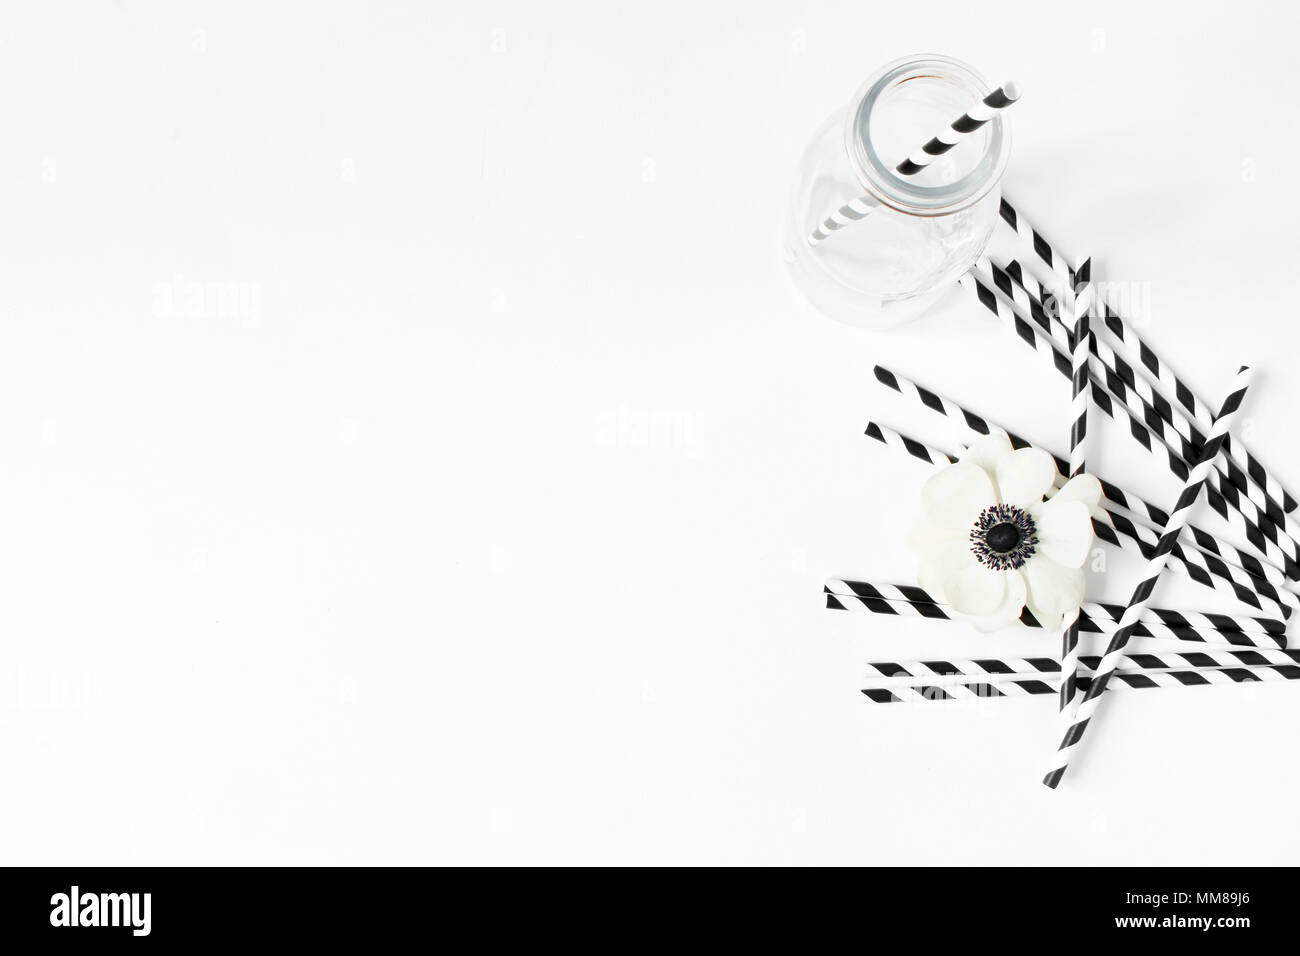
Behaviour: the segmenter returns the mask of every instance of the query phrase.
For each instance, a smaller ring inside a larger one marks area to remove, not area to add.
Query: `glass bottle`
[[[994,88],[969,65],[940,55],[917,55],[889,63],[865,82],[851,102],[821,125],[804,152],[796,178],[785,229],[784,256],[795,284],[818,310],[855,325],[882,329],[916,317],[949,289],[983,251],[997,222],[1001,179],[1009,158],[1010,132],[1005,113],[1000,113],[918,174],[905,178],[893,168]]]

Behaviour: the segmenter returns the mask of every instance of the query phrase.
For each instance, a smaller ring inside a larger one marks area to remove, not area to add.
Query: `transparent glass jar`
[[[1010,154],[1010,129],[1002,112],[913,177],[899,176],[893,168],[994,88],[970,66],[944,55],[918,55],[889,63],[864,83],[850,104],[822,124],[803,153],[785,228],[784,255],[794,282],[817,309],[853,325],[878,328],[894,325],[918,316],[951,287],[983,251],[997,222],[1001,178]],[[836,225],[824,228],[832,216]]]

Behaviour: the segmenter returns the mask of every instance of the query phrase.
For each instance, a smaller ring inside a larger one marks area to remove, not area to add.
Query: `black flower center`
[[[971,551],[982,564],[994,570],[1018,569],[1024,565],[1035,552],[1037,543],[1036,528],[1031,516],[1021,508],[1008,505],[995,505],[984,509],[977,519],[970,533]]]
[[[1014,550],[1022,539],[1022,534],[1020,529],[1017,525],[1010,522],[1004,522],[991,527],[985,535],[985,542],[994,553],[1008,553]]]

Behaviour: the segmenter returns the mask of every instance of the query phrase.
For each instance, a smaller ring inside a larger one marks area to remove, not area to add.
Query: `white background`
[[[1300,489],[1295,433],[1296,133],[1295,14],[1281,4],[661,3],[138,3],[9,6],[0,24],[0,746],[0,858],[12,864],[465,862],[816,863],[1296,863],[1300,839],[1291,821],[1300,685],[1113,694],[1061,792],[1037,783],[1058,732],[1050,699],[875,707],[858,693],[865,660],[1054,651],[1055,639],[1022,631],[982,638],[963,628],[824,611],[819,588],[828,575],[906,581],[913,571],[902,541],[924,470],[861,436],[871,416],[952,448],[961,435],[888,399],[869,374],[880,360],[1058,449],[1067,445],[1068,384],[961,297],[895,334],[867,334],[810,313],[789,289],[778,254],[783,203],[804,140],[881,63],[912,52],[943,52],[1023,84],[1007,191],[1067,252],[1093,251],[1099,277],[1147,284],[1153,304],[1145,333],[1212,404],[1243,359],[1262,370],[1248,412],[1252,448]],[[1114,427],[1094,461],[1107,476],[1169,501],[1175,484]],[[1137,566],[1115,559],[1091,594],[1122,599]],[[1218,594],[1170,584],[1160,602],[1214,608]]]

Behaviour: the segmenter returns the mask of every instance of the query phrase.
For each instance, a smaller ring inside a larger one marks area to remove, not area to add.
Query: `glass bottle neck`
[[[1000,113],[978,130],[966,136],[943,157],[914,176],[901,176],[894,167],[991,91],[991,85],[971,67],[953,58],[926,55],[910,57],[888,64],[867,81],[856,96],[845,125],[845,145],[853,170],[867,195],[879,203],[911,216],[944,216],[968,207],[982,199],[999,182],[1009,157],[1010,132],[1005,116]]]

